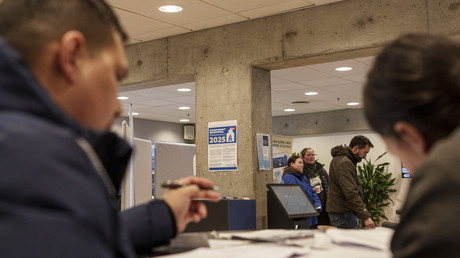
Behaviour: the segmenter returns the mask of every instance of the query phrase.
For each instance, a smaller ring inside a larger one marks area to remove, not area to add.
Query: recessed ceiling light
[[[187,119],[180,119],[180,122],[189,122],[191,120]]]
[[[352,106],[358,105],[361,103],[357,102],[350,102],[348,103],[347,104],[347,105]]]
[[[120,100],[125,100],[130,99],[128,97],[124,96],[120,96],[116,98]]]
[[[308,92],[304,93],[304,94],[309,96],[318,95],[318,92]]]
[[[133,112],[132,115],[135,116],[139,115],[139,113],[137,112]]]
[[[349,71],[353,69],[352,67],[339,67],[334,69],[337,71]]]
[[[161,12],[174,13],[182,11],[184,9],[180,6],[174,5],[167,5],[159,7],[159,9]]]
[[[296,110],[292,108],[287,108],[289,109],[284,109],[285,112],[292,112]]]
[[[188,110],[191,108],[187,106],[182,106],[178,108],[180,109],[178,110]]]
[[[192,90],[189,88],[180,88],[178,89],[177,90],[177,91],[182,92],[188,92]]]

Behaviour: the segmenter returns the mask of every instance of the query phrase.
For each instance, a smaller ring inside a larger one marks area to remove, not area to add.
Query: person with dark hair
[[[314,150],[311,148],[304,148],[300,153],[304,164],[303,171],[304,176],[309,180],[310,185],[316,193],[322,204],[322,209],[320,214],[318,217],[318,225],[329,225],[329,219],[328,215],[326,211],[326,205],[328,189],[328,175],[325,169],[324,170],[324,165],[320,163],[316,160]]]
[[[371,127],[381,135],[390,152],[400,157],[406,167],[412,172],[413,178],[402,212],[400,221],[390,245],[395,258],[422,257],[458,257],[460,253],[460,239],[458,235],[460,225],[457,221],[460,215],[460,167],[459,163],[460,149],[460,43],[442,37],[422,34],[407,34],[401,36],[384,48],[377,57],[368,77],[364,90],[364,113]]]
[[[321,212],[322,208],[320,200],[315,192],[310,185],[309,181],[303,174],[303,169],[304,165],[301,156],[294,155],[289,158],[287,162],[288,166],[284,168],[283,174],[282,175],[282,179],[285,184],[299,184],[310,200],[318,211]],[[312,228],[318,225],[318,221],[317,217],[309,217],[308,219],[309,223],[309,227]]]
[[[162,200],[135,207],[120,214],[115,197],[119,190],[126,166],[131,154],[131,148],[125,141],[108,131],[114,118],[121,110],[117,97],[118,84],[127,72],[127,63],[123,42],[127,37],[110,7],[102,0],[2,0],[0,7],[0,176],[0,257],[135,257],[139,254],[150,252],[154,246],[165,244],[178,233],[183,231],[188,223],[206,217],[206,207],[194,198],[219,199],[219,194],[201,189],[197,186],[212,187],[212,181],[200,178],[189,178],[178,180],[184,187],[168,191]]]
[[[367,137],[359,135],[352,138],[349,146],[338,145],[331,149],[331,154],[333,158],[330,164],[329,171],[329,189],[327,203],[327,211],[329,215],[331,225],[340,228],[358,229],[359,225],[359,219],[363,220],[367,228],[374,228],[375,224],[370,217],[370,214],[364,203],[364,193],[362,185],[357,175],[356,166],[365,157],[373,145]]]

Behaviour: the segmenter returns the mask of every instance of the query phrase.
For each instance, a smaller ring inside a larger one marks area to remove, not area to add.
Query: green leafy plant
[[[388,162],[377,164],[374,163],[387,153],[387,151],[378,157],[373,163],[371,160],[365,159],[363,165],[358,166],[359,178],[363,186],[364,192],[364,201],[372,219],[376,225],[379,225],[382,219],[389,220],[385,215],[384,208],[394,201],[389,197],[389,194],[396,191],[396,189],[392,188],[396,179],[392,177],[392,174],[386,171],[389,164]]]

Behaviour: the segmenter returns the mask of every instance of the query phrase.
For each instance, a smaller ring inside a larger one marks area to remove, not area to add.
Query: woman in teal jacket
[[[282,179],[285,184],[299,184],[308,197],[310,199],[314,206],[318,211],[320,213],[322,209],[320,200],[315,192],[310,185],[309,181],[303,174],[303,168],[304,166],[302,158],[300,156],[292,155],[288,160],[288,166],[284,169]],[[317,217],[309,217],[308,219],[310,227],[316,226],[318,223]]]

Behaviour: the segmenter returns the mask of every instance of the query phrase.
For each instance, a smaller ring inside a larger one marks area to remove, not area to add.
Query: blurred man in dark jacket
[[[200,190],[198,186],[211,187],[212,183],[206,179],[192,178],[184,179],[178,182],[187,186],[167,192],[163,201],[154,201],[119,214],[115,200],[131,151],[130,145],[107,130],[121,109],[117,99],[118,85],[127,72],[127,62],[123,42],[127,37],[109,6],[102,0],[2,0],[0,7],[0,176],[0,257],[136,257],[136,253],[149,252],[152,247],[166,243],[179,232],[183,231],[189,221],[197,221],[206,216],[206,207],[201,202],[191,201],[195,198],[219,199],[218,195],[210,191]]]

